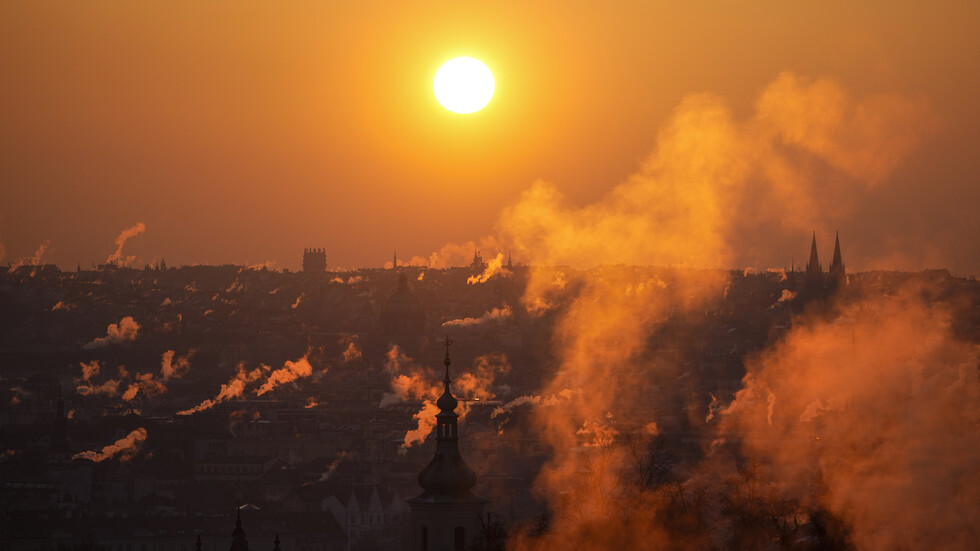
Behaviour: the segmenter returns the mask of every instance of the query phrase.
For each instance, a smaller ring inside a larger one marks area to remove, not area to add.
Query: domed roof
[[[406,275],[402,271],[399,275],[398,289],[386,300],[383,312],[384,316],[389,317],[411,317],[424,316],[424,312],[422,304],[420,300],[408,287]]]
[[[451,393],[447,385],[445,390],[438,400],[436,404],[442,411],[439,415],[443,415],[446,412],[453,412],[458,405],[458,401]]]

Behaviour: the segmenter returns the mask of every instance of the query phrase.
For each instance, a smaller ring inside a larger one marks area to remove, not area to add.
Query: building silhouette
[[[835,247],[832,261],[830,265],[827,283],[829,293],[835,293],[844,289],[847,283],[845,269],[840,249],[839,233],[835,231]]]
[[[825,288],[824,281],[824,275],[819,260],[814,230],[812,240],[809,260],[806,266],[804,284],[804,295],[806,299],[821,297],[824,293]]]
[[[474,269],[482,270],[486,268],[486,263],[485,263],[479,250],[476,250],[470,267]]]
[[[840,248],[839,232],[835,232],[835,246],[833,256],[828,273],[824,273],[820,264],[814,231],[811,246],[810,257],[806,267],[804,282],[801,298],[805,301],[825,298],[840,293],[846,288],[847,282],[845,268]]]
[[[326,271],[326,260],[325,249],[321,248],[308,248],[304,250],[302,271],[305,273],[322,273]]]
[[[449,347],[452,341],[447,337],[444,343],[446,349],[444,391],[436,403],[440,411],[436,416],[436,450],[433,458],[418,476],[418,483],[424,490],[422,494],[408,501],[412,511],[410,551],[453,551],[466,549],[470,540],[476,535],[486,501],[471,492],[476,483],[476,474],[463,460],[459,450],[458,416],[455,412],[458,402],[451,392]]]
[[[242,527],[240,508],[236,508],[236,526],[232,533],[232,542],[229,551],[248,551],[248,545],[245,533]]]
[[[386,300],[381,312],[379,333],[381,343],[387,352],[393,346],[397,345],[403,352],[412,357],[416,357],[421,350],[424,341],[425,319],[425,312],[421,301],[409,288],[405,272],[399,273],[397,290]]]

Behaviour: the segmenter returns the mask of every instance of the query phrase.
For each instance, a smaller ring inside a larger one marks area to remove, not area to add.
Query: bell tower
[[[459,403],[450,390],[450,368],[449,348],[452,342],[447,336],[443,343],[446,348],[444,390],[436,405],[440,411],[436,416],[436,449],[434,457],[418,476],[419,485],[424,489],[423,493],[408,501],[412,511],[412,540],[407,548],[412,551],[449,551],[464,550],[477,531],[486,501],[471,492],[476,483],[476,474],[465,462],[459,452],[458,415],[454,412]]]

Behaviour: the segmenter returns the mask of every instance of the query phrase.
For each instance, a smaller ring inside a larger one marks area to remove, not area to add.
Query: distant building
[[[825,290],[824,279],[824,275],[822,271],[822,267],[819,261],[815,236],[815,230],[813,235],[809,260],[806,266],[804,285],[804,294],[805,298],[815,298],[823,295]]]
[[[473,260],[471,264],[471,268],[481,270],[481,271],[487,267],[478,249],[474,253]]]
[[[380,321],[380,339],[387,352],[394,344],[411,357],[415,357],[421,351],[424,339],[425,313],[421,300],[409,289],[406,275],[402,271],[399,275],[397,289],[384,304]]]
[[[232,533],[232,542],[229,551],[249,551],[248,543],[246,537],[246,535],[242,527],[240,508],[236,508],[236,527]],[[200,542],[200,538],[198,538],[198,542]]]
[[[303,264],[302,269],[304,273],[322,273],[326,271],[326,260],[325,249],[319,248],[314,248],[310,249],[304,249]]]
[[[441,410],[436,416],[436,449],[434,457],[418,476],[419,485],[424,489],[423,493],[407,501],[412,509],[411,541],[406,548],[411,551],[438,551],[463,550],[469,548],[469,543],[477,533],[486,501],[471,492],[476,483],[476,474],[465,462],[459,452],[458,416],[455,412],[458,402],[451,392],[449,346],[451,342],[447,336],[446,345],[444,392],[435,405]]]
[[[847,282],[844,263],[843,263],[840,249],[839,234],[835,232],[835,247],[832,261],[829,270],[827,285],[829,293],[835,293],[846,288]]]
[[[847,282],[845,267],[840,250],[839,233],[835,234],[835,247],[829,273],[824,274],[819,260],[816,241],[814,232],[811,244],[810,259],[806,266],[804,284],[801,296],[804,300],[822,298],[842,292],[846,288]]]

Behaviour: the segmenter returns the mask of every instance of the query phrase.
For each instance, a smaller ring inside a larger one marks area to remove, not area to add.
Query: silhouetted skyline
[[[281,5],[220,7],[219,3],[140,4],[107,1],[68,6],[37,1],[0,6],[0,69],[6,82],[0,95],[0,236],[7,263],[31,256],[47,242],[43,258],[66,269],[107,259],[120,232],[142,222],[147,230],[129,241],[126,251],[142,264],[166,259],[172,264],[270,264],[300,270],[298,251],[313,244],[326,248],[329,266],[349,268],[382,266],[396,247],[404,259],[448,256],[445,245],[474,243],[488,259],[511,250],[524,259],[502,215],[538,180],[552,183],[565,200],[555,206],[579,217],[606,208],[617,185],[632,178],[669,177],[650,166],[683,152],[667,140],[683,127],[734,141],[732,154],[751,166],[721,165],[720,172],[736,178],[738,196],[718,202],[728,252],[724,267],[765,269],[785,266],[814,229],[825,244],[837,229],[848,236],[855,270],[947,268],[964,275],[980,273],[979,168],[973,152],[980,136],[978,7],[970,2],[773,5],[765,2],[612,5],[432,3],[421,9],[396,2],[366,5],[294,2]],[[494,71],[498,89],[486,109],[471,115],[453,115],[437,105],[430,84],[442,61],[461,54],[479,57]],[[669,264],[656,256],[640,264]]]

